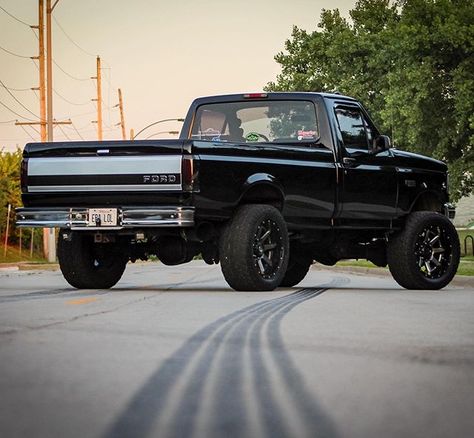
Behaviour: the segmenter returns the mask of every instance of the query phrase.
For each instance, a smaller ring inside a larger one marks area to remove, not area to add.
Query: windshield
[[[195,139],[212,141],[253,143],[258,142],[302,142],[314,142],[319,136],[314,104],[307,101],[244,101],[201,105],[197,110],[192,130],[191,137]]]

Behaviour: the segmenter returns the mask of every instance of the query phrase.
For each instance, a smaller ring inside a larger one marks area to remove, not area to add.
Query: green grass
[[[29,249],[22,249],[21,255],[18,247],[8,246],[6,255],[5,257],[4,248],[3,244],[0,248],[0,263],[5,263],[28,262],[39,262],[46,263],[47,261],[43,258],[42,254],[34,253],[32,257],[30,257],[30,253]]]
[[[474,276],[474,257],[470,256],[461,258],[460,264],[458,268],[457,275],[461,275]],[[337,266],[357,267],[364,268],[376,268],[376,266],[370,262],[366,260],[345,260],[337,263]]]

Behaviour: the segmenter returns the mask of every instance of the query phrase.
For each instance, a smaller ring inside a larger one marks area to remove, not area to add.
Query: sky
[[[91,122],[97,119],[96,103],[90,100],[96,97],[96,81],[90,78],[96,75],[96,55],[102,59],[102,84],[104,140],[121,139],[117,89],[122,89],[127,137],[132,127],[136,133],[149,124],[163,119],[184,117],[193,98],[208,95],[261,91],[269,81],[274,81],[280,70],[273,57],[284,48],[284,43],[290,37],[293,25],[309,31],[316,31],[322,9],[338,8],[345,17],[357,0],[138,0],[59,0],[53,12],[53,103],[53,115],[56,120],[72,120],[74,124],[54,127],[54,140],[97,140],[97,126]],[[39,120],[39,97],[31,88],[39,85],[37,62],[28,58],[38,54],[38,34],[26,25],[38,23],[38,0],[0,0],[0,57],[0,148],[9,151],[32,141],[39,141],[39,127],[14,126],[15,121]],[[164,122],[144,131],[139,138],[172,138],[176,136],[167,132],[180,130],[180,122]],[[15,20],[6,11],[22,22]]]

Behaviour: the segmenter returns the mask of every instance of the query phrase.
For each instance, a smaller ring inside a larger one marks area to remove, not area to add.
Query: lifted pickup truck
[[[314,261],[330,266],[342,259],[367,259],[379,266],[388,266],[395,280],[403,287],[413,289],[438,289],[447,285],[456,273],[460,255],[459,239],[450,219],[454,218],[454,208],[449,204],[447,166],[440,161],[391,148],[389,137],[380,134],[361,104],[353,98],[335,94],[315,93],[257,93],[199,98],[192,103],[178,140],[168,140],[39,143],[25,145],[22,169],[22,199],[25,207],[17,210],[18,225],[28,227],[59,227],[58,256],[61,269],[67,281],[76,288],[110,288],[120,280],[127,262],[157,256],[166,266],[187,263],[200,254],[208,264],[220,263],[225,280],[236,290],[268,290],[296,285],[303,279]]]

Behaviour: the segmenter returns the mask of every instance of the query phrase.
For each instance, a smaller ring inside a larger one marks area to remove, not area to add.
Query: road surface
[[[390,278],[313,269],[298,287],[262,293],[233,292],[225,282],[218,267],[195,262],[185,266],[167,267],[154,263],[128,266],[122,281],[112,290],[74,290],[67,285],[59,272],[0,272],[0,436],[45,438],[186,437],[361,437],[469,437],[474,429],[474,287],[453,285],[441,291],[404,291]]]

